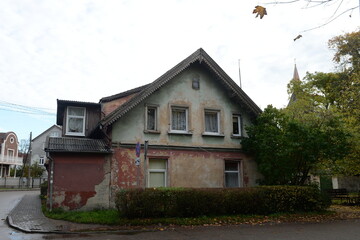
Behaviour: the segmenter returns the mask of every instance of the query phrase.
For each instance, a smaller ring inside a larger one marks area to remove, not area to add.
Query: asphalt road
[[[171,230],[152,232],[143,232],[130,234],[114,233],[92,234],[28,234],[20,232],[8,227],[4,220],[13,207],[18,203],[24,194],[39,194],[37,190],[36,192],[0,192],[0,217],[2,220],[0,223],[0,240],[24,240],[55,239],[84,240],[96,239],[107,240],[128,240],[143,239],[152,240],[159,239],[180,240],[184,239],[201,240],[218,239],[265,240],[308,240],[312,239],[319,240],[360,240],[360,219],[336,221],[320,223],[299,223],[255,225],[255,226],[248,225],[228,226],[214,227],[176,228]]]

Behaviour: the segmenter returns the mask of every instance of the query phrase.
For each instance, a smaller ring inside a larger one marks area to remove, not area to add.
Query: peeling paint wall
[[[120,106],[129,100],[137,94],[132,94],[125,97],[117,99],[104,103],[102,103],[102,112],[104,115],[105,116],[112,112]]]
[[[256,180],[261,177],[257,172],[256,164],[252,159],[240,152],[211,152],[200,149],[194,150],[170,150],[152,149],[153,146],[149,145],[147,162],[144,162],[144,155],[141,156],[141,162],[140,166],[135,166],[135,148],[126,148],[122,147],[116,148],[113,160],[117,162],[113,167],[112,172],[117,173],[111,183],[119,188],[127,188],[146,187],[147,179],[144,179],[148,174],[149,159],[163,159],[167,161],[167,178],[166,182],[168,187],[183,187],[206,188],[214,188],[225,187],[224,179],[225,161],[238,161],[240,164],[240,183],[242,187],[248,187],[256,185]]]
[[[59,153],[50,155],[54,161],[54,178],[53,201],[53,207],[56,208],[60,207],[66,210],[80,210],[109,206],[110,164],[108,157],[102,154]]]

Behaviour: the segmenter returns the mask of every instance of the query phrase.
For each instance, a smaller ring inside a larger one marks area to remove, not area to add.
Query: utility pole
[[[31,176],[30,177],[31,171],[31,164],[32,148],[32,144],[31,146],[32,140],[32,132],[30,132],[29,146],[28,151],[27,159],[28,171],[28,175],[27,182],[28,188],[30,188],[30,184]]]
[[[148,146],[148,142],[147,139],[144,143],[144,186],[145,184],[144,188],[148,187],[147,186],[147,176],[148,178],[147,173],[147,156]]]

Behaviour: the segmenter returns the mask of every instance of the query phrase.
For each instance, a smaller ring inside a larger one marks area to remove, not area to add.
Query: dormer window
[[[66,131],[66,135],[79,136],[85,136],[85,119],[86,109],[82,107],[67,107]]]

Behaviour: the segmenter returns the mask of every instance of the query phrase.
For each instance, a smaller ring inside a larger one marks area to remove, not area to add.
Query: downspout
[[[52,211],[53,205],[53,184],[54,162],[53,157],[52,159],[49,152],[47,152],[47,157],[50,161],[50,170],[49,187],[49,210]]]

